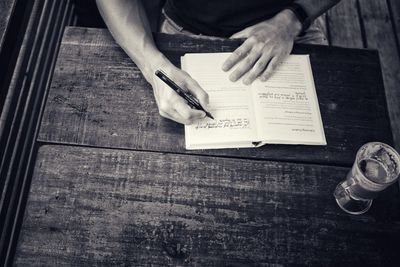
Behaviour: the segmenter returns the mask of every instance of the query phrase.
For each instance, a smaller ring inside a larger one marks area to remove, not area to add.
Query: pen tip
[[[214,120],[214,117],[208,112],[206,112],[206,116]]]

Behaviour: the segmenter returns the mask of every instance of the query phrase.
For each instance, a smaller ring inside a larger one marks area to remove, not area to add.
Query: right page
[[[252,84],[253,100],[255,107],[257,125],[259,137],[266,143],[295,144],[322,145],[326,145],[326,141],[323,128],[310,62],[308,55],[291,55],[282,62],[270,79],[264,82],[257,80]]]

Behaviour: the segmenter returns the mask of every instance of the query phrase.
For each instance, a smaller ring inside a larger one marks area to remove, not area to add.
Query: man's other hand
[[[175,121],[182,124],[190,125],[206,116],[205,112],[191,108],[186,101],[155,75],[156,69],[153,68],[150,82],[152,86],[156,102],[157,103],[160,115],[164,117]],[[191,92],[199,101],[204,108],[207,109],[208,103],[208,95],[194,79],[186,72],[176,67],[168,61],[164,61],[163,64],[159,65],[161,70],[166,73],[167,76],[183,89]]]
[[[233,68],[230,78],[231,81],[236,81],[243,76],[243,84],[250,84],[259,77],[261,81],[266,81],[272,74],[278,65],[288,56],[292,49],[295,37],[300,33],[302,26],[300,22],[291,10],[285,9],[274,17],[268,20],[249,27],[231,36],[230,38],[246,38],[243,44],[233,52],[231,56],[224,62],[222,69],[227,71]]]

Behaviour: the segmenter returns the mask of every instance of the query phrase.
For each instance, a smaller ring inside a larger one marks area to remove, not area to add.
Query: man
[[[191,0],[167,0],[163,10],[163,20],[160,26],[160,32],[186,34],[194,36],[205,36],[237,38],[245,38],[244,42],[226,61],[222,67],[223,71],[231,71],[230,79],[235,82],[241,78],[244,84],[251,84],[257,77],[262,81],[267,80],[277,66],[291,51],[295,41],[306,43],[328,44],[321,31],[313,21],[340,0]],[[204,117],[204,112],[190,108],[184,99],[180,97],[171,89],[164,86],[162,82],[154,74],[157,69],[161,69],[180,86],[188,90],[198,98],[203,107],[207,110],[208,96],[198,83],[185,72],[174,66],[156,47],[151,32],[147,17],[140,0],[96,0],[99,10],[111,33],[117,42],[140,69],[146,79],[152,86],[160,115],[183,124],[190,124]]]

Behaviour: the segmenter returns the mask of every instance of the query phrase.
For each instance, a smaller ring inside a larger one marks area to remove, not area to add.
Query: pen
[[[159,70],[155,71],[155,75],[161,79],[163,81],[172,89],[179,95],[186,100],[191,108],[195,108],[195,109],[204,111],[205,112],[207,117],[214,119],[214,117],[207,111],[203,108],[198,100],[192,95],[188,92],[179,87],[176,83],[166,76],[166,75],[163,71]]]

